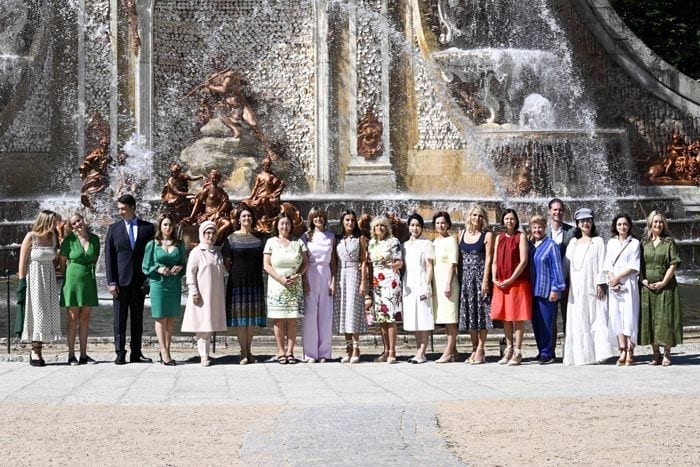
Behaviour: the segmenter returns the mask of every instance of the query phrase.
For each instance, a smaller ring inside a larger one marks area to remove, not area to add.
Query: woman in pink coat
[[[191,332],[196,333],[198,350],[202,366],[209,366],[209,341],[213,332],[225,331],[226,329],[224,267],[223,259],[219,251],[214,246],[216,235],[216,226],[214,222],[206,221],[199,226],[199,236],[200,242],[190,253],[188,260],[186,274],[186,282],[189,290],[189,294],[182,324],[182,332]]]

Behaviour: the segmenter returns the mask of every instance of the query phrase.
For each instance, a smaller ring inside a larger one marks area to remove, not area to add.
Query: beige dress
[[[445,296],[444,291],[446,287],[446,283],[450,270],[454,268],[458,263],[459,259],[459,247],[457,241],[452,235],[445,237],[438,236],[433,242],[435,260],[433,282],[433,311],[436,324],[454,324],[459,322],[459,298],[460,294],[458,280],[456,270],[453,274],[450,287],[451,293],[449,298]]]
[[[200,244],[191,251],[188,259],[186,273],[186,282],[189,289],[189,294],[182,323],[182,332],[206,333],[223,331],[227,330],[225,307],[225,291],[224,274],[225,270],[221,254],[216,249],[209,251],[205,245]],[[204,301],[201,306],[194,305],[193,294],[197,290]]]

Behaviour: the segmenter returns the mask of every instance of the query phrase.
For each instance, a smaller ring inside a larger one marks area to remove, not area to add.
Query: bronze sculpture
[[[198,120],[203,126],[217,114],[223,124],[227,126],[233,133],[234,137],[239,138],[241,133],[242,123],[247,124],[256,138],[269,153],[269,146],[265,137],[257,122],[252,108],[243,91],[244,85],[248,83],[244,77],[230,68],[226,68],[211,75],[202,83],[188,93],[184,97],[190,97],[202,90],[205,94],[200,101],[198,115]]]
[[[163,202],[161,211],[170,213],[173,217],[175,223],[178,223],[189,215],[192,211],[192,207],[196,194],[189,192],[189,183],[193,181],[204,180],[204,175],[193,176],[186,174],[180,163],[174,162],[169,166],[170,174],[161,192],[161,198]]]
[[[696,140],[689,145],[686,145],[680,133],[676,130],[671,137],[671,144],[668,145],[664,154],[651,161],[648,167],[646,174],[648,181],[653,184],[672,185],[700,185],[700,140]]]
[[[79,174],[83,184],[81,191],[81,203],[90,210],[94,210],[94,198],[97,193],[104,192],[109,185],[109,176],[110,164],[112,160],[109,154],[110,138],[110,129],[108,124],[102,117],[100,113],[95,113],[92,118],[88,128],[88,139],[98,139],[99,142],[95,148],[87,154],[79,167]]]
[[[377,118],[371,110],[368,110],[358,123],[357,132],[357,151],[359,155],[367,160],[373,160],[382,154],[383,148],[382,136],[383,132],[383,124]]]
[[[201,190],[194,199],[191,214],[186,218],[181,221],[185,224],[196,226],[207,220],[212,221],[217,225],[217,236],[216,245],[221,244],[228,234],[232,226],[230,215],[232,210],[232,206],[228,195],[222,188],[218,186],[222,178],[221,173],[215,169],[210,172],[204,185]]]
[[[284,181],[278,177],[271,171],[271,167],[274,153],[270,152],[263,158],[261,165],[261,171],[256,177],[255,183],[250,196],[241,202],[255,209],[258,218],[257,225],[257,230],[266,233],[270,233],[276,217],[283,211],[289,213],[293,220],[293,233],[298,236],[303,228],[303,221],[298,210],[292,203],[281,203],[281,195],[286,185]]]

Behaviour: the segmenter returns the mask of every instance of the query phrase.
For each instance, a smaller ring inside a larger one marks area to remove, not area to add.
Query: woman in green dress
[[[160,349],[160,362],[165,365],[172,366],[176,364],[170,353],[173,328],[175,318],[181,315],[181,281],[186,263],[184,244],[177,237],[175,233],[175,223],[172,216],[166,213],[160,216],[158,220],[155,237],[146,246],[142,268],[149,281],[150,291],[151,310],[155,323],[155,329]]]
[[[677,246],[667,229],[667,221],[663,214],[653,210],[649,215],[642,244],[644,261],[640,276],[642,286],[639,343],[643,345],[652,344],[653,355],[649,365],[671,366],[670,348],[682,343],[682,318],[680,300],[675,273],[677,266],[681,262]],[[663,344],[664,349],[663,360],[660,352],[660,348]]]
[[[61,269],[64,273],[64,283],[61,290],[60,299],[60,307],[67,307],[68,317],[67,329],[68,357],[68,363],[72,366],[80,364],[94,364],[95,360],[88,356],[86,352],[91,307],[98,306],[98,301],[95,270],[100,251],[100,244],[99,237],[89,231],[82,214],[74,213],[69,220],[69,233],[62,242],[60,248],[60,261]],[[78,326],[80,358],[76,359],[74,350],[76,328]]]

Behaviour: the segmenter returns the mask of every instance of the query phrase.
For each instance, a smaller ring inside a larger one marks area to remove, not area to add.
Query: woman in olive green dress
[[[100,252],[100,244],[99,237],[89,231],[82,215],[77,213],[71,216],[69,220],[71,232],[65,237],[60,247],[60,261],[61,269],[64,273],[64,283],[61,289],[60,300],[60,307],[67,307],[68,317],[67,329],[68,363],[72,366],[80,364],[94,364],[95,362],[86,352],[91,307],[99,305],[98,300],[95,273],[95,268]],[[76,328],[78,326],[80,357],[76,359],[74,350]]]
[[[171,214],[162,214],[158,220],[155,237],[146,246],[142,268],[149,281],[150,291],[151,310],[155,323],[155,329],[160,349],[160,362],[165,365],[174,366],[175,362],[170,355],[170,349],[173,330],[174,318],[181,316],[181,280],[184,274],[184,269],[186,262],[184,245],[177,237],[175,233],[175,223]]]
[[[679,293],[675,276],[676,268],[681,261],[676,243],[668,233],[666,218],[659,211],[652,211],[647,220],[644,239],[642,244],[644,261],[640,276],[642,285],[639,343],[643,345],[652,344],[653,354],[650,365],[671,366],[670,348],[682,343],[682,318]],[[663,360],[660,352],[660,346],[664,347]]]

